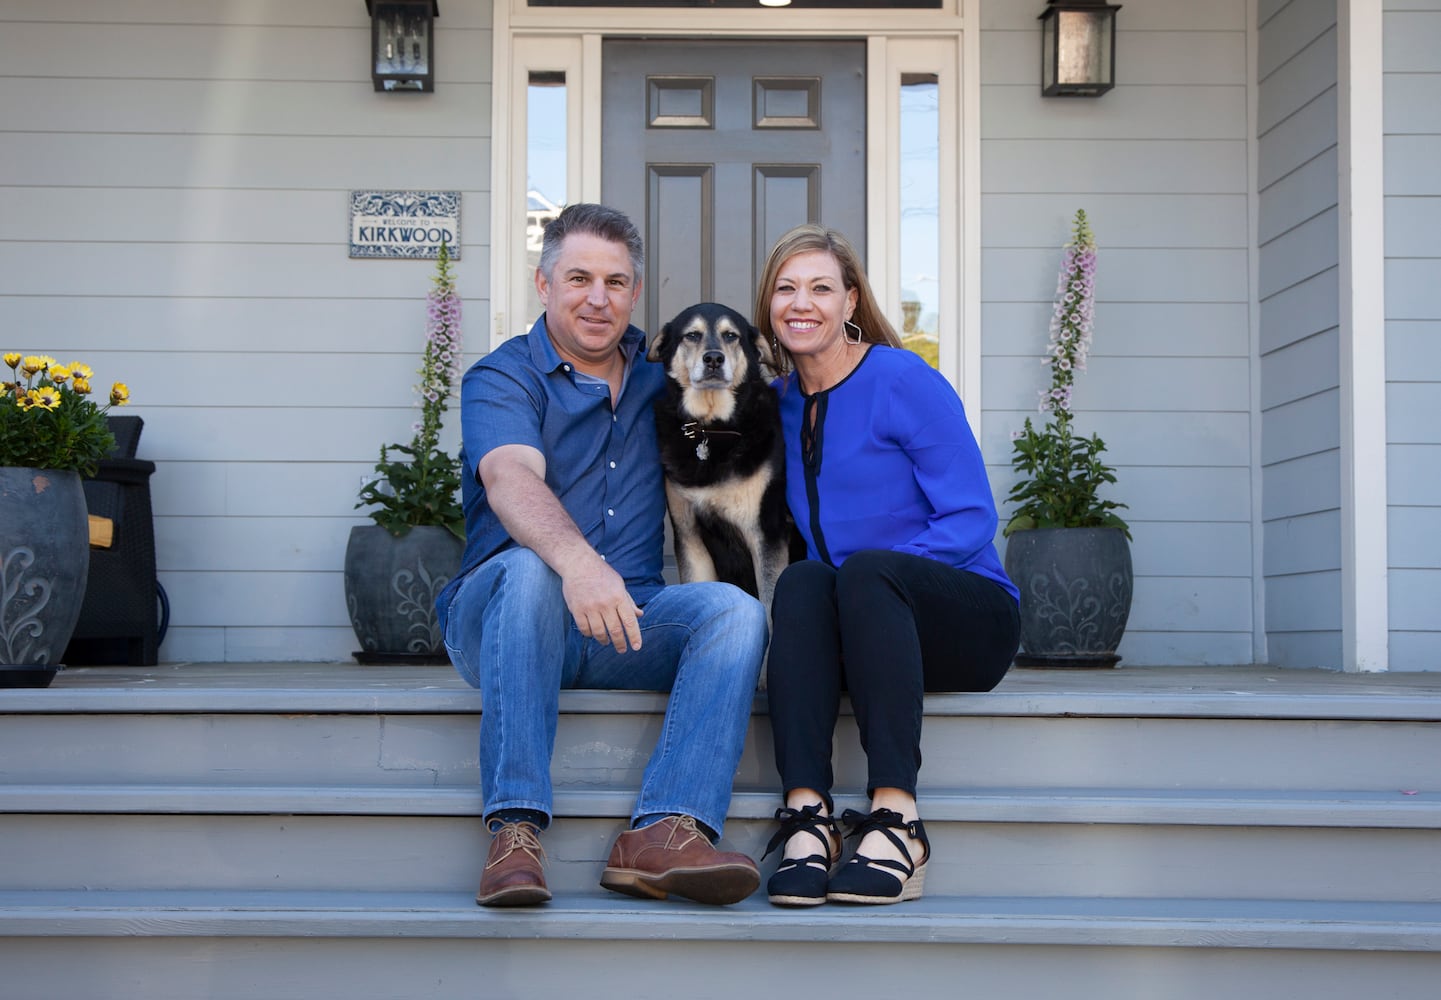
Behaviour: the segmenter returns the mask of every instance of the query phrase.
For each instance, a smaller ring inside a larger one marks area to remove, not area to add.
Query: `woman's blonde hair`
[[[844,286],[857,291],[857,304],[850,320],[860,328],[862,341],[901,347],[901,341],[893,326],[881,311],[854,247],[840,232],[810,223],[795,227],[780,237],[769,253],[758,284],[753,322],[774,353],[777,370],[784,374],[794,368],[793,358],[779,342],[771,325],[770,305],[779,271],[788,260],[799,253],[822,251],[829,253],[839,264]]]

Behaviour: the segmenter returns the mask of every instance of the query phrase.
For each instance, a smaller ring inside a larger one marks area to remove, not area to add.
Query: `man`
[[[527,335],[511,339],[472,367],[462,380],[463,492],[468,541],[461,571],[436,601],[448,651],[460,674],[484,694],[479,751],[485,822],[493,835],[476,902],[486,906],[530,905],[548,901],[539,836],[552,818],[551,762],[561,688],[620,688],[671,691],[661,736],[644,773],[629,829],[617,838],[600,883],[608,889],[649,899],[677,894],[702,903],[727,904],[747,897],[760,882],[752,859],[713,847],[724,822],[767,638],[766,614],[757,601],[725,583],[663,585],[664,490],[651,403],[664,386],[662,366],[645,360],[644,334],[629,322],[640,293],[643,252],[640,236],[626,215],[600,205],[570,205],[546,227],[536,286],[545,312]]]

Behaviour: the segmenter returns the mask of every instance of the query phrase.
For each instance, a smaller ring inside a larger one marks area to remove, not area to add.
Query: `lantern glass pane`
[[[1105,83],[1110,64],[1110,35],[1106,29],[1109,15],[1106,11],[1087,11],[1063,10],[1056,15],[1059,37],[1057,74],[1060,84],[1090,84]]]
[[[379,76],[416,77],[429,74],[430,33],[431,25],[425,4],[377,3],[375,7],[376,32],[375,73]]]
[[[940,141],[939,78],[936,73],[905,73],[901,77],[899,117],[900,129],[900,228],[899,255],[901,334],[904,345],[937,367],[939,362],[939,325],[940,303],[939,258],[940,248],[939,207],[940,195],[939,162]]]
[[[1056,83],[1055,66],[1053,55],[1056,51],[1056,44],[1055,37],[1057,20],[1055,16],[1048,16],[1043,20],[1042,59],[1042,88],[1048,90]]]
[[[525,273],[532,276],[539,263],[545,225],[567,205],[567,94],[565,71],[531,71],[527,88],[526,165],[527,181],[524,244],[525,250]],[[542,308],[532,280],[526,283],[525,328],[540,315]]]

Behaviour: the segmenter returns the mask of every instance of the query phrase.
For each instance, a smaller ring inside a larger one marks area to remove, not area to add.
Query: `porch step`
[[[555,900],[545,908],[497,913],[473,905],[485,843],[475,755],[480,699],[447,669],[278,664],[65,670],[50,689],[0,693],[0,995],[11,998],[438,997],[496,995],[619,997],[769,995],[794,976],[797,960],[826,971],[812,985],[884,996],[964,990],[971,996],[1066,996],[1180,1000],[1234,996],[1428,996],[1441,972],[1441,677],[1361,677],[1248,670],[1014,672],[991,694],[927,696],[921,807],[935,848],[924,899],[904,906],[778,910],[760,893],[733,908],[640,902],[598,889],[608,845],[624,826],[665,706],[663,696],[630,692],[565,692],[553,768],[558,822],[544,837]],[[727,845],[760,857],[778,800],[764,698],[758,697],[725,831]],[[844,716],[837,738],[838,807],[861,807],[866,772],[852,718]]]
[[[755,898],[731,907],[703,908],[679,901],[643,902],[603,893],[562,897],[543,907],[500,911],[482,909],[459,893],[101,893],[0,893],[0,955],[9,1000],[52,1000],[56,996],[138,1000],[240,1000],[344,995],[350,1000],[492,996],[661,997],[680,992],[703,1000],[772,994],[804,964],[808,988],[870,996],[931,995],[1092,997],[1110,1000],[1212,1000],[1216,997],[1306,996],[1309,1000],[1430,995],[1441,972],[1441,904],[1343,904],[1280,900],[1058,899],[931,896],[899,907],[777,909]],[[67,992],[54,992],[62,968]]]
[[[928,895],[904,906],[782,908],[771,906],[760,894],[732,906],[710,907],[679,900],[643,901],[600,890],[558,897],[543,906],[502,909],[478,907],[469,894],[433,892],[203,892],[199,891],[141,892],[0,892],[0,938],[133,936],[142,923],[167,936],[504,938],[595,940],[743,941],[768,942],[824,940],[831,943],[1004,944],[1212,947],[1225,935],[1228,947],[1321,950],[1363,946],[1366,950],[1441,952],[1441,903],[1382,904],[1276,900],[1129,898],[1082,900],[1065,897],[995,897]]]
[[[1022,789],[1008,795],[928,790],[925,814],[935,856],[926,883],[932,892],[981,895],[1148,896],[1424,901],[1441,899],[1441,872],[1436,871],[1441,796],[1358,793],[1327,796],[1282,791],[1218,796],[1135,789],[1125,795]],[[0,840],[14,872],[4,878],[4,888],[181,889],[204,886],[236,891],[269,888],[298,891],[443,889],[478,884],[485,839],[477,793],[457,789],[420,792],[390,789],[0,786]],[[552,888],[567,894],[596,886],[611,842],[625,826],[633,797],[627,790],[559,793],[556,825],[545,836]],[[735,797],[725,831],[728,846],[760,859],[773,828],[774,795],[747,792]]]
[[[1171,789],[1051,789],[1027,788],[986,790],[925,789],[926,822],[1128,824],[1441,829],[1441,793],[1408,790],[1319,793],[1286,789],[1243,789],[1211,793]],[[276,786],[189,787],[172,785],[0,785],[0,813],[208,814],[481,816],[483,799],[477,788],[435,788]],[[634,797],[631,791],[563,789],[557,793],[554,812],[557,817],[628,816]],[[728,820],[770,820],[778,801],[773,793],[737,792],[732,799]],[[863,800],[839,796],[836,808],[863,807]]]

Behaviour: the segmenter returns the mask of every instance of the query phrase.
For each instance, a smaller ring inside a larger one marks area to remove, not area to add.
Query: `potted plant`
[[[87,511],[81,476],[93,474],[115,444],[105,416],[111,407],[127,403],[130,393],[125,383],[115,383],[104,405],[92,399],[92,370],[83,363],[60,364],[51,356],[6,352],[0,384],[0,686],[46,686],[50,682],[79,619],[89,569],[89,533]]]
[[[348,613],[361,649],[353,654],[360,663],[448,663],[434,608],[435,595],[459,569],[464,543],[464,515],[458,496],[461,483],[459,459],[439,447],[443,417],[461,373],[461,305],[450,266],[448,247],[442,243],[428,300],[427,336],[416,386],[421,414],[409,443],[382,445],[375,477],[363,484],[356,507],[369,507],[374,524],[352,527],[345,556],[344,582]]]
[[[1099,436],[1082,437],[1073,431],[1072,391],[1076,373],[1085,370],[1093,329],[1096,248],[1086,215],[1082,209],[1075,216],[1072,242],[1066,246],[1059,278],[1046,364],[1051,368],[1051,385],[1041,392],[1040,410],[1048,419],[1038,429],[1028,417],[1021,431],[1013,435],[1012,467],[1022,476],[1011,489],[1007,500],[1016,505],[1003,533],[1007,540],[1005,569],[1021,591],[1022,649],[1015,662],[1021,666],[1066,667],[1113,667],[1130,609],[1133,581],[1128,526],[1115,512],[1126,505],[1099,495],[1103,486],[1116,483],[1114,471],[1101,460],[1106,446]]]

